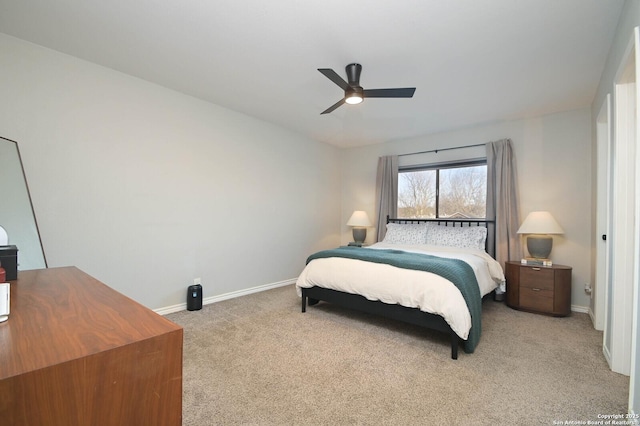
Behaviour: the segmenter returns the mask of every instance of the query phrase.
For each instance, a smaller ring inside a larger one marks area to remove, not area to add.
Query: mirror
[[[19,151],[17,142],[0,137],[0,225],[6,232],[8,236],[8,244],[18,246],[18,270],[26,270],[46,268],[47,266],[36,221]]]

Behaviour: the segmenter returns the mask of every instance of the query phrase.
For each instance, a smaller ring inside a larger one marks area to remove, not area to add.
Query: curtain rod
[[[476,144],[463,146],[446,148],[436,149],[425,151],[416,152],[403,154],[399,154],[398,157],[404,156],[421,154],[430,153],[437,153],[440,151],[444,151],[460,149],[467,148],[483,146],[487,145],[483,143],[481,144]]]

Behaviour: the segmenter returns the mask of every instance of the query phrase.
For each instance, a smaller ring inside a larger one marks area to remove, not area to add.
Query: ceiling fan
[[[356,63],[353,63],[346,66],[346,71],[348,82],[344,81],[333,69],[323,68],[317,70],[320,72],[345,91],[345,97],[321,113],[320,115],[330,113],[345,103],[352,104],[358,104],[362,102],[364,98],[412,98],[416,88],[398,88],[376,89],[370,89],[366,90],[361,87],[359,83],[362,66]]]

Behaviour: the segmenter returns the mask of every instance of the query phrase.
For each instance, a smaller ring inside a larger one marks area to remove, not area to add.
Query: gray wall
[[[308,251],[350,241],[350,231],[345,224],[353,210],[365,209],[374,219],[375,173],[377,156],[478,143],[509,137],[514,141],[519,169],[523,215],[537,209],[551,210],[567,233],[555,240],[553,260],[574,267],[573,304],[581,308],[590,305],[583,284],[591,281],[591,189],[583,182],[591,182],[591,154],[590,111],[579,110],[470,128],[413,139],[341,151],[234,112],[86,62],[7,37],[0,36],[2,88],[14,102],[3,104],[0,123],[5,136],[20,142],[50,267],[74,264],[154,309],[183,301],[183,290],[196,277],[202,277],[207,297],[296,277]],[[243,257],[254,259],[255,267],[247,269],[242,266]]]
[[[185,302],[186,288],[196,278],[202,278],[205,298],[294,279],[301,271],[308,253],[339,244],[340,196],[339,149],[309,140],[261,121],[105,68],[0,34],[0,90],[3,100],[0,110],[0,134],[19,143],[49,266],[75,265],[119,291],[155,310]]]
[[[592,197],[590,185],[591,179],[591,143],[590,110],[586,108],[527,119],[501,122],[407,140],[346,150],[343,156],[342,175],[342,243],[350,241],[349,229],[344,225],[353,210],[366,210],[373,221],[375,217],[375,179],[377,158],[382,155],[410,153],[439,148],[462,146],[509,138],[513,141],[517,160],[520,194],[523,220],[529,212],[537,210],[549,210],[566,232],[562,236],[554,236],[554,245],[551,257],[555,263],[573,266],[572,305],[574,309],[586,312],[591,298],[584,291],[584,284],[591,281],[591,209]],[[467,156],[472,159],[484,155],[483,149],[474,148],[462,151],[446,151],[420,159],[426,161],[446,161]],[[373,241],[375,232],[369,232],[368,241]],[[406,156],[403,161],[409,161]]]

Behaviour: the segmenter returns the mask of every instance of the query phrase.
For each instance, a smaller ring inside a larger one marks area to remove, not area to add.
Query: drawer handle
[[[542,270],[538,267],[532,267],[534,268],[530,268],[535,271],[539,271]]]
[[[541,291],[541,289],[539,288],[532,288],[532,291]]]

